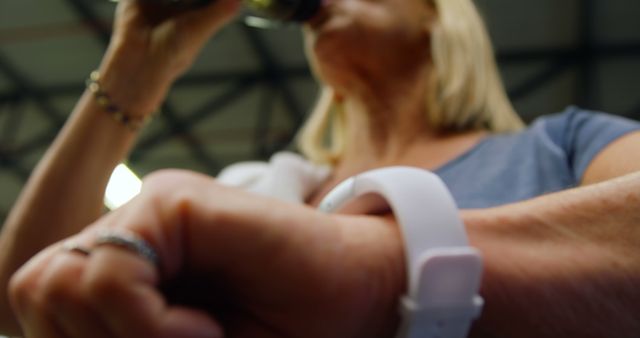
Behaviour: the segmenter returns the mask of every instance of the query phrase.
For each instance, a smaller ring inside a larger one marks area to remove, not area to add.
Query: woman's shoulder
[[[640,131],[640,122],[621,116],[603,112],[583,109],[576,106],[570,106],[561,112],[540,117],[532,122],[530,126],[518,135],[518,144],[535,144],[538,150],[545,149],[549,152],[563,154],[574,171],[575,178],[580,179],[591,160],[607,146],[616,140],[632,132]]]
[[[459,204],[467,208],[486,207],[509,203],[568,188],[577,185],[593,158],[614,140],[630,132],[640,130],[640,123],[626,118],[604,113],[585,110],[575,107],[570,107],[559,113],[551,114],[538,118],[526,128],[518,132],[506,134],[495,134],[488,136],[471,151],[437,171],[453,192]]]
[[[640,122],[624,117],[603,112],[583,109],[576,106],[570,106],[561,112],[544,116],[533,121],[528,131],[534,134],[539,133],[544,133],[557,145],[564,149],[568,149],[577,142],[583,142],[598,138],[606,142],[621,136],[626,133],[640,129]]]

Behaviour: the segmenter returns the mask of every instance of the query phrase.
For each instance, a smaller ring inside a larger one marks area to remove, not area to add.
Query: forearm
[[[29,255],[33,253],[27,246],[42,246],[77,231],[97,218],[102,210],[102,197],[111,171],[126,153],[132,141],[132,137],[127,130],[109,120],[108,116],[96,106],[89,94],[85,94],[80,101],[77,109],[64,128],[35,169],[5,223],[0,241],[1,248],[5,253],[7,246],[20,246],[11,251],[11,257]]]
[[[77,232],[98,218],[102,211],[104,192],[110,175],[114,168],[128,153],[135,139],[136,133],[117,121],[98,105],[92,93],[88,91],[81,98],[64,127],[33,172],[5,223],[0,238],[0,287],[4,288],[8,280],[15,270],[38,251],[50,244]],[[162,98],[164,88],[151,88],[155,93],[155,102],[140,94],[136,97],[132,93],[143,93],[130,78],[137,75],[130,71],[136,61],[128,55],[109,53],[100,68],[104,81],[103,86],[115,102],[130,114],[147,115]],[[0,319],[12,318],[3,291],[0,295]]]
[[[472,211],[464,214],[471,241],[484,253],[486,269],[483,284],[483,293],[487,301],[487,306],[476,333],[489,332],[496,337],[635,337],[640,330],[640,292],[637,287],[640,283],[640,182],[640,174],[633,174],[612,181],[549,195],[521,203],[485,211]]]

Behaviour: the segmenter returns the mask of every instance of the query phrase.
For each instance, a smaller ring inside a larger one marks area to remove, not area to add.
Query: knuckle
[[[10,278],[8,288],[8,293],[9,299],[15,311],[22,314],[28,306],[33,303],[33,296],[37,288],[39,276],[32,271],[21,269]]]
[[[169,203],[174,206],[179,206],[189,202],[195,192],[204,187],[208,189],[217,185],[215,181],[212,177],[186,170],[174,169],[164,169],[152,173],[146,176],[143,180],[143,185],[141,195],[153,202]]]
[[[194,178],[196,174],[184,170],[168,169],[164,169],[150,174],[143,179],[143,184],[141,193],[141,197],[148,203],[155,205],[160,205],[167,206],[167,203],[172,203],[176,200],[181,201],[188,198],[190,187],[194,187]]]
[[[151,173],[143,178],[143,187],[153,189],[164,188],[173,189],[185,184],[191,184],[198,179],[202,177],[202,175],[187,170],[175,169],[163,169]]]
[[[64,257],[56,257],[48,264],[43,268],[28,267],[18,271],[9,282],[8,290],[10,302],[18,314],[25,313],[30,310],[40,312],[51,308],[55,308],[59,304],[71,302],[78,302],[82,301],[75,291],[75,281],[81,277],[82,271],[81,266],[75,263],[63,256]]]

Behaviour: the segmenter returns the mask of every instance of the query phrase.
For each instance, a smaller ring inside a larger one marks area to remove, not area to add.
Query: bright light
[[[123,164],[119,164],[115,169],[112,174],[106,189],[104,202],[107,207],[112,210],[121,206],[137,195],[141,189],[141,181],[128,167]]]

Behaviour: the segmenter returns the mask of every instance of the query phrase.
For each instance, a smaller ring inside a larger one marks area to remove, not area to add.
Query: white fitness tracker
[[[438,176],[423,169],[408,167],[390,167],[366,172],[343,181],[325,197],[319,206],[320,211],[330,212],[335,211],[349,201],[359,196],[370,193],[381,195],[390,206],[400,226],[405,245],[405,253],[407,262],[408,284],[407,294],[401,298],[400,305],[403,319],[398,338],[465,338],[474,319],[480,315],[483,305],[483,301],[479,294],[482,271],[482,261],[478,251],[469,246],[464,226],[459,216],[458,208],[448,190]]]

